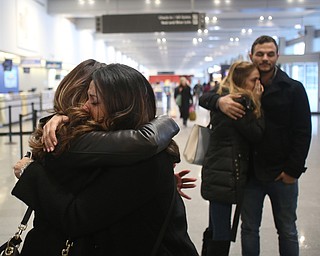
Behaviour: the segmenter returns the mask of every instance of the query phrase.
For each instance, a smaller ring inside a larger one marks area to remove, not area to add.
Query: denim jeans
[[[260,244],[259,231],[261,223],[262,214],[264,199],[267,194],[270,198],[275,226],[278,234],[279,252],[281,256],[298,256],[299,252],[298,235],[296,225],[296,214],[298,194],[298,180],[293,184],[286,184],[281,181],[267,182],[262,182],[255,179],[250,179],[245,189],[244,196],[243,205],[241,213],[241,218],[242,222],[241,227],[242,256],[258,256],[260,253]]]
[[[231,215],[232,205],[230,204],[222,203],[211,201],[210,200],[209,211],[209,230],[212,230],[212,239],[214,240],[225,241],[229,241],[231,237]]]

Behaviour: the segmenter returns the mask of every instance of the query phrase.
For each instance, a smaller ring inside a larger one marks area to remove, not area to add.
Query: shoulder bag
[[[206,127],[196,124],[195,123],[188,138],[183,154],[187,162],[192,164],[201,165],[203,164],[204,158],[209,146],[210,138],[212,131],[209,127],[209,125]]]
[[[12,238],[11,238],[0,247],[0,252],[2,256],[19,256],[20,254],[18,249],[22,241],[21,236],[22,232],[27,229],[27,223],[30,218],[31,215],[33,210],[29,207],[28,207],[25,213],[20,225],[18,226],[18,230]]]

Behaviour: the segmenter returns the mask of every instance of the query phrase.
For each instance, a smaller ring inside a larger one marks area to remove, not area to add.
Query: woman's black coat
[[[211,120],[212,132],[208,149],[205,158],[202,170],[202,176],[201,193],[204,199],[212,201],[227,203],[233,204],[239,202],[242,194],[241,191],[246,182],[249,169],[249,162],[251,149],[251,145],[262,139],[264,128],[264,118],[256,118],[253,112],[253,105],[251,100],[246,95],[236,101],[239,101],[245,108],[246,114],[241,118],[237,120],[231,119],[220,111],[211,111]],[[200,106],[206,99],[206,93],[200,99]]]
[[[178,94],[181,94],[181,106],[179,106],[180,113],[180,117],[186,120],[189,118],[189,108],[193,103],[193,99],[190,86],[186,85],[185,86],[179,85],[179,86],[175,88],[174,94],[174,98],[176,98]]]
[[[34,228],[27,234],[21,256],[60,255],[67,239],[71,239],[74,244],[69,255],[149,255],[155,242],[171,201],[174,185],[173,164],[171,158],[164,152],[146,160],[136,151],[128,157],[125,153],[117,155],[118,163],[102,159],[103,151],[112,153],[113,143],[106,144],[101,133],[94,132],[77,139],[68,152],[56,159],[52,157],[46,160],[45,169],[37,162],[32,163],[25,171],[13,190],[13,194],[35,210]],[[158,255],[197,255],[195,248],[188,235],[184,205],[179,195],[176,195],[174,211]],[[132,151],[134,145],[129,141],[129,145],[122,139],[122,147]],[[171,136],[177,132],[176,125],[170,127],[168,132]],[[154,132],[149,126],[149,133]],[[163,138],[156,138],[161,141],[163,145]],[[157,137],[155,133],[151,138]],[[99,144],[94,145],[93,140]],[[137,160],[132,164],[133,159]],[[107,155],[106,159],[111,157]]]

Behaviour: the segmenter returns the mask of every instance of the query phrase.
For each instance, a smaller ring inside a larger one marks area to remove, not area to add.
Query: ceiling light
[[[161,40],[164,44],[166,42],[166,38],[162,38]]]
[[[193,38],[193,43],[194,45],[198,44],[198,42],[197,38]]]
[[[265,20],[264,19],[264,16],[260,16],[259,19],[261,21]]]
[[[204,33],[207,34],[208,34],[208,29],[204,29]]]
[[[202,42],[202,38],[198,38],[198,42],[202,43],[200,42]]]
[[[243,28],[241,31],[242,34],[245,34],[246,33],[246,29]]]
[[[209,56],[207,56],[203,59],[207,62],[209,62],[213,61],[213,57]]]
[[[85,1],[83,0],[78,0],[78,4],[83,5],[85,4]]]
[[[145,0],[146,5],[147,4],[151,4],[151,0]]]
[[[213,18],[212,16],[212,21],[213,23],[217,22],[218,19],[215,15]]]
[[[302,28],[301,24],[297,24],[293,27],[298,30]]]
[[[209,23],[210,19],[207,15],[205,18],[205,22],[208,23]]]
[[[208,38],[210,42],[211,41],[215,40],[219,40],[221,39],[217,36],[212,37],[212,36]]]
[[[197,32],[199,33],[197,34],[199,34],[203,33],[202,32],[201,28],[200,30],[199,28]]]
[[[268,20],[272,20],[273,18],[270,14],[268,17]]]
[[[155,4],[158,5],[162,4],[161,3],[161,1],[159,0],[155,0]]]

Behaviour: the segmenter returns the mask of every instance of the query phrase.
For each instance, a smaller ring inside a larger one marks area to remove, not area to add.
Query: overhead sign
[[[46,68],[49,69],[62,69],[62,62],[60,61],[46,61]]]
[[[199,13],[193,12],[191,13],[174,13],[152,14],[142,14],[120,15],[105,15],[96,18],[96,31],[102,33],[127,33],[160,32],[179,32],[196,31],[199,29],[205,29],[205,13]]]
[[[41,67],[41,59],[40,59],[24,58],[26,59],[22,59],[20,65],[20,66],[25,67]]]

